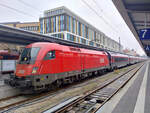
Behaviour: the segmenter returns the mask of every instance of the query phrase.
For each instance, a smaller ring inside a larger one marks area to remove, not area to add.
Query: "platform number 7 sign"
[[[147,34],[147,29],[144,29],[140,31],[143,31],[142,38],[145,38],[146,32]]]

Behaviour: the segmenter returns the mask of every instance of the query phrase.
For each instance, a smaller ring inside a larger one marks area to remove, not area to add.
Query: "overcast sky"
[[[0,0],[0,15],[1,13],[0,19],[0,23],[3,22],[15,22],[17,21],[24,22],[39,21],[39,17],[43,15],[43,11],[61,6],[65,6],[75,13],[76,14],[100,30],[108,36],[115,40],[119,42],[119,36],[121,40],[121,44],[126,48],[133,49],[137,51],[140,55],[144,54],[144,53],[140,46],[122,18],[117,10],[111,0]],[[22,15],[21,11],[22,12],[24,13]],[[93,11],[94,9],[96,13]],[[14,10],[17,9],[17,11]],[[8,9],[11,8],[13,9]]]

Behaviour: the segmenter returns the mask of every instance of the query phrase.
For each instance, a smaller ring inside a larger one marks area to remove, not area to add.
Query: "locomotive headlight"
[[[32,71],[32,75],[33,74],[37,73],[38,67],[33,67]]]

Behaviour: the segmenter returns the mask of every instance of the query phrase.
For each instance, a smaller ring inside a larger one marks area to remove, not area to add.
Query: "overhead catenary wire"
[[[116,31],[114,27],[113,27],[100,15],[99,14],[96,10],[95,12],[95,8],[94,10],[85,0],[82,0],[85,5],[89,7],[88,8],[92,10],[103,22],[111,28],[114,32],[118,33],[118,31]]]
[[[7,8],[19,13],[27,16],[34,17],[34,16],[29,14],[25,12],[14,8],[4,4],[0,3],[0,6]]]
[[[100,12],[104,13],[103,9],[101,7],[99,4],[96,0],[92,0],[96,5],[100,11]],[[105,15],[103,15],[104,17],[109,18],[105,12]],[[118,29],[115,29],[118,30]],[[116,27],[117,28],[117,27]]]
[[[31,8],[38,12],[41,12],[39,9],[28,3],[22,0],[16,0],[19,2],[25,5],[26,6]]]
[[[103,12],[103,10],[102,10],[100,5],[95,1],[97,0],[93,0],[93,1],[98,7],[99,9],[100,7],[100,11]]]
[[[98,8],[100,12],[104,13],[104,11],[100,5],[96,0],[92,0],[96,5]],[[119,34],[120,30],[117,26],[116,24],[115,27],[118,32],[116,33],[119,35],[121,34]],[[120,48],[121,44],[120,40],[121,42],[121,37],[119,36],[119,50]],[[108,16],[109,15],[105,13],[105,15],[103,14],[104,17],[109,18]]]

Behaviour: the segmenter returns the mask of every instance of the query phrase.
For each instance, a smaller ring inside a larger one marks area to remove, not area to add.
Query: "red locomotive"
[[[41,42],[37,43],[34,43],[29,45],[25,48],[20,56],[16,69],[15,76],[10,79],[4,81],[6,83],[12,86],[18,87],[22,89],[30,89],[35,91],[40,90],[44,90],[50,88],[54,86],[59,86],[65,83],[72,82],[92,75],[92,73],[98,73],[102,70],[112,70],[119,67],[127,65],[130,63],[129,56],[120,54],[110,53],[112,52],[98,51],[85,49],[72,47],[70,46],[66,46],[58,44],[45,42]]]

